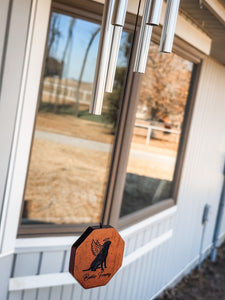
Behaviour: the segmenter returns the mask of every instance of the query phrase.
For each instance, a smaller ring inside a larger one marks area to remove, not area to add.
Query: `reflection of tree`
[[[108,94],[107,98],[108,102],[108,110],[106,116],[109,122],[112,124],[113,128],[113,134],[116,126],[117,116],[119,108],[121,94],[123,87],[126,69],[125,67],[117,67],[117,68],[114,81],[114,88],[112,93]]]
[[[146,70],[142,83],[142,87],[140,93],[139,105],[138,107],[139,113],[142,113],[144,118],[149,118],[156,121],[164,120],[166,117],[173,125],[179,125],[182,119],[187,97],[188,90],[191,72],[190,69],[190,63],[182,58],[174,54],[163,54],[158,52],[158,46],[152,43],[150,48]]]
[[[57,111],[59,99],[60,89],[61,91],[62,77],[63,69],[65,65],[65,59],[70,45],[72,41],[73,34],[73,30],[76,20],[77,19],[71,18],[70,23],[68,30],[67,38],[63,52],[63,53],[61,61],[62,67],[62,71],[59,75],[58,85],[57,89],[57,93],[55,101],[54,112],[56,113]]]
[[[53,76],[58,75],[56,76],[61,76],[63,69],[63,61],[59,61],[55,58],[51,56],[51,54],[52,48],[54,44],[57,45],[57,42],[62,35],[59,29],[59,15],[57,14],[53,14],[51,21],[48,43],[47,48],[46,58],[45,69],[44,77]]]
[[[58,112],[59,102],[60,95],[62,95],[62,84],[65,86],[63,90],[63,94],[66,98],[67,90],[66,86],[67,84],[67,78],[63,78],[63,72],[65,75],[65,69],[66,65],[65,62],[67,59],[67,66],[70,62],[70,58],[72,49],[73,33],[74,26],[76,22],[76,19],[71,18],[67,34],[66,35],[66,40],[64,48],[62,52],[62,56],[60,61],[55,58],[56,57],[51,57],[51,50],[55,44],[58,38],[59,39],[62,35],[58,27],[59,21],[59,15],[53,13],[49,35],[47,50],[47,54],[45,72],[44,77],[51,77],[58,76],[57,84],[55,101],[54,102],[54,108],[53,110],[55,113]],[[100,31],[100,27],[93,32],[89,41],[85,52],[78,80],[75,89],[75,102],[73,111],[75,116],[78,116],[80,95],[80,89],[84,72],[87,62],[88,55],[91,47],[95,38]],[[54,79],[52,83],[56,83]]]
[[[46,58],[46,62],[45,71],[44,77],[52,77],[58,75],[56,76],[61,76],[63,69],[63,63],[58,61],[58,60],[53,57],[50,56]]]
[[[54,44],[57,45],[57,42],[61,36],[61,33],[59,29],[59,23],[60,19],[58,14],[53,14],[51,20],[48,43],[47,45],[46,54],[45,69],[43,77],[44,77],[41,83],[39,95],[39,99],[42,100],[41,98],[41,94],[43,90],[44,78],[49,76],[52,77],[57,75],[58,77],[62,73],[63,65],[63,64],[53,57],[51,55],[52,48]],[[52,86],[52,93],[54,89],[54,86]]]
[[[99,27],[92,35],[87,47],[85,53],[81,69],[79,77],[77,84],[76,91],[76,100],[74,108],[74,114],[77,118],[78,115],[79,107],[79,100],[80,88],[84,71],[86,64],[89,52],[92,44],[97,34],[99,33],[100,29]]]
[[[67,56],[68,49],[72,41],[73,34],[73,30],[76,20],[76,19],[71,18],[70,23],[68,30],[67,40],[65,45],[62,57],[62,60],[60,61],[65,62],[66,54]]]
[[[50,52],[54,43],[56,42],[56,39],[61,37],[61,33],[59,29],[59,15],[57,14],[53,14],[51,20],[51,24],[50,29],[48,42],[47,49],[47,59],[50,55]]]

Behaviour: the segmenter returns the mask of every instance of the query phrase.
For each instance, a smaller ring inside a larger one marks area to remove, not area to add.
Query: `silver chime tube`
[[[147,23],[147,24],[155,26],[158,26],[159,24],[161,12],[162,8],[163,0],[152,0],[149,16]]]
[[[179,10],[179,6],[180,0],[167,0],[167,2],[165,16],[163,28],[160,43],[160,51],[169,53],[172,51],[174,36],[177,19],[178,12]]]
[[[136,55],[134,66],[134,72],[143,73],[145,72],[146,65],[148,56],[148,52],[151,40],[152,30],[152,26],[148,24],[147,23],[149,16],[150,9],[152,0],[146,0],[144,7],[143,15],[141,25]]]
[[[112,42],[110,55],[109,60],[107,76],[106,80],[105,91],[111,93],[113,90],[113,86],[115,75],[117,63],[119,52],[120,43],[125,19],[128,0],[116,0],[115,3],[114,7],[114,11],[112,20],[112,24],[114,25],[113,37]]]
[[[113,15],[112,23],[113,25],[122,26],[123,28],[126,14],[128,0],[115,0],[114,10]]]
[[[153,27],[149,25],[147,25],[144,27],[144,31],[142,35],[142,39],[140,43],[140,47],[138,44],[137,55],[135,59],[134,72],[141,73],[145,73],[146,66],[147,62],[149,48],[151,40],[152,31]]]
[[[122,33],[123,27],[119,26],[114,26],[113,36],[112,40],[112,44],[109,62],[108,66],[108,70],[105,88],[106,93],[107,92],[112,92],[116,69],[118,56],[119,52],[120,44]]]
[[[96,115],[100,115],[101,113],[103,102],[105,87],[109,58],[110,51],[111,47],[113,30],[112,19],[113,11],[115,0],[106,0],[105,2],[102,23],[101,28],[101,32],[99,46],[97,60],[95,74],[93,85],[92,97],[89,112]]]

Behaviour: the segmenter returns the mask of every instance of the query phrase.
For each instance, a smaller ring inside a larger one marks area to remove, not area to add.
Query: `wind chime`
[[[93,87],[92,97],[89,112],[96,115],[101,115],[104,95],[104,92],[112,92],[121,38],[127,7],[128,0],[106,0],[105,3],[101,28],[100,42],[98,52],[97,62]],[[135,62],[133,71],[139,73],[145,73],[146,65],[153,27],[159,25],[160,17],[162,8],[163,0],[145,0],[143,13],[139,36]],[[159,51],[169,53],[173,50],[172,49],[177,18],[180,0],[167,0],[166,9],[161,37]]]
[[[91,288],[104,285],[113,277],[122,264],[124,248],[124,242],[120,235],[112,226],[101,226],[89,227],[73,245],[71,251],[69,271],[78,281],[84,288]],[[96,115],[100,115],[102,110],[104,92],[112,92],[120,44],[126,13],[128,0],[105,0],[97,62],[95,73],[94,84],[91,103],[89,112]],[[153,26],[158,26],[159,24],[163,0],[145,0],[141,25],[139,35],[133,72],[144,73],[146,67]],[[179,7],[179,0],[167,0],[164,22],[161,37],[159,51],[169,53],[172,51],[176,23]]]

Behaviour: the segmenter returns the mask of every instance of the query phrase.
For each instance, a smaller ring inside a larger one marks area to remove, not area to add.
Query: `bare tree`
[[[77,19],[71,18],[69,27],[68,31],[67,40],[64,49],[62,57],[61,62],[62,67],[61,72],[59,75],[58,85],[56,94],[57,93],[55,101],[54,111],[56,114],[58,105],[59,100],[59,96],[61,88],[62,78],[63,68],[65,64],[65,59],[70,45],[72,41],[73,34],[73,30],[76,20]]]
[[[99,27],[92,35],[87,47],[85,53],[81,69],[76,89],[76,101],[74,107],[74,114],[77,118],[78,115],[79,109],[79,98],[80,88],[84,71],[86,64],[89,52],[92,44],[97,34],[99,33],[100,29]]]
[[[52,18],[52,22],[51,22],[49,38],[48,42],[47,51],[46,57],[48,58],[50,56],[50,52],[52,47],[55,42],[56,38],[61,36],[61,32],[60,32],[58,27],[59,21],[59,15],[57,14],[53,14]]]
[[[57,14],[53,14],[51,21],[49,36],[48,43],[46,51],[46,55],[45,68],[43,78],[40,85],[39,94],[38,99],[39,97],[39,102],[41,103],[42,98],[42,94],[44,83],[44,78],[48,76],[52,76],[54,74],[59,74],[60,71],[61,73],[61,67],[59,62],[54,58],[50,56],[50,53],[53,45],[56,41],[56,39],[60,37],[61,33],[58,27],[59,25],[59,15]],[[52,86],[52,93],[54,88]],[[50,101],[51,103],[51,99],[50,97]]]

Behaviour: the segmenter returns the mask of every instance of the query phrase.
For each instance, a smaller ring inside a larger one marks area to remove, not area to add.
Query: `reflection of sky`
[[[88,44],[92,36],[101,25],[79,19],[76,19],[73,26],[73,30],[72,37],[68,46],[68,49],[66,53],[65,62],[63,72],[63,77],[78,79],[79,77],[83,61]],[[53,16],[57,16],[57,27],[60,33],[58,37],[54,41],[54,43],[51,48],[50,55],[54,57],[59,61],[61,61],[63,56],[64,50],[67,43],[68,32],[70,24],[72,18],[68,16],[60,14],[54,13],[53,12]],[[97,55],[100,32],[99,32],[94,39],[88,54],[87,60],[83,75],[83,81],[92,82],[94,78],[95,67],[96,63]],[[118,61],[118,65],[122,66],[126,66],[126,59],[123,53],[123,47],[121,47]],[[125,32],[123,32],[121,46],[125,42],[128,34]]]

